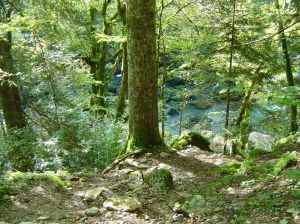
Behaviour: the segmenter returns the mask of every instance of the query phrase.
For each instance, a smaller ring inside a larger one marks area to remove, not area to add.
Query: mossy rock
[[[144,179],[143,184],[151,187],[158,188],[161,190],[165,190],[168,191],[174,189],[175,189],[171,172],[168,170],[163,168],[161,169],[155,170],[148,174]]]
[[[180,136],[173,140],[173,142],[169,145],[172,147],[177,149],[178,150],[183,150],[187,148],[189,144],[190,145],[195,146],[203,150],[207,151],[212,152],[212,151],[209,146],[210,144],[208,140],[198,132],[188,132],[180,135]]]

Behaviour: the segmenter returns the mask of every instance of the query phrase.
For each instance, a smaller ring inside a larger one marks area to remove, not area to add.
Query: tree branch
[[[293,26],[300,21],[300,18],[297,19],[297,20],[288,26],[269,36],[268,37],[256,40],[241,44],[232,46],[225,46],[217,49],[216,51],[220,51],[225,49],[228,48],[234,48],[238,47],[245,46],[258,43],[261,42],[266,41],[272,38],[277,35],[282,33],[286,30]]]

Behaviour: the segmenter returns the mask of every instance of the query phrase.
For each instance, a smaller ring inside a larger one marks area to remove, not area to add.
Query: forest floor
[[[57,183],[33,178],[29,180],[27,186],[18,186],[11,195],[6,195],[0,199],[0,223],[18,224],[22,222],[31,223],[72,223],[76,224],[85,223],[89,224],[104,223],[110,224],[141,223],[157,223],[161,224],[174,223],[216,223],[220,224],[235,223],[261,224],[266,223],[300,223],[300,197],[292,195],[297,180],[288,180],[284,172],[276,176],[267,175],[267,169],[279,159],[266,153],[254,160],[254,167],[264,167],[260,169],[254,169],[243,172],[230,169],[235,166],[228,165],[224,168],[225,164],[236,164],[241,162],[231,157],[216,154],[192,148],[181,151],[171,151],[159,148],[150,153],[131,158],[106,174],[102,175],[102,170],[96,170],[92,173],[84,172],[73,173],[63,179],[67,186],[67,190],[62,189]],[[130,173],[140,169],[144,176],[151,171],[160,168],[168,168],[172,173],[175,189],[168,192],[161,191],[145,186],[141,188],[141,178],[129,178]],[[172,208],[174,202],[178,196],[187,195],[199,195],[204,196],[207,210],[202,216],[175,213]],[[142,209],[135,212],[107,211],[103,206],[104,201],[110,198],[118,196],[133,196],[138,187],[143,190],[136,198],[142,203]],[[102,189],[100,194],[92,200],[85,200],[87,191],[100,187]],[[286,169],[299,168],[299,163],[295,162]],[[95,213],[91,214],[86,210],[93,207],[97,208]]]

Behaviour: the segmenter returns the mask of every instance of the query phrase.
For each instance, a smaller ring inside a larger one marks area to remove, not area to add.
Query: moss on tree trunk
[[[127,29],[128,69],[129,75],[128,79],[129,89],[129,129],[128,142],[126,152],[147,148],[152,145],[161,145],[163,142],[159,133],[158,122],[158,99],[157,76],[156,33],[155,8],[155,0],[144,1],[142,0],[127,0]]]

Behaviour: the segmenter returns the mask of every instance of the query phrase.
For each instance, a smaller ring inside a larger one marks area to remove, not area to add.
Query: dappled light
[[[293,224],[300,223],[300,135],[299,131],[300,81],[300,22],[300,1],[258,0],[218,0],[214,1],[186,0],[90,0],[80,1],[70,0],[40,1],[0,0],[0,224],[40,223],[67,224],[131,223],[138,224],[200,223],[233,224],[237,223],[252,224],[268,223]]]

